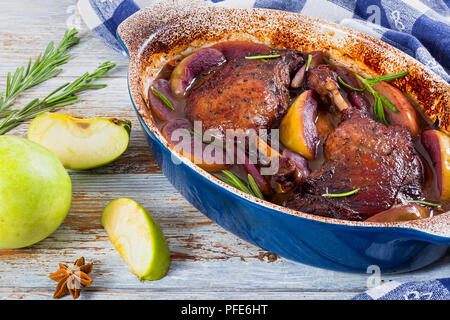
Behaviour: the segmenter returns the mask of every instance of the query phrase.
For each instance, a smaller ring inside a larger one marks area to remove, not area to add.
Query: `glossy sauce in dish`
[[[182,129],[201,145],[201,150],[216,156],[223,151],[216,149],[211,153],[211,139],[204,140],[203,133],[211,129],[217,142],[226,136],[227,130],[264,130],[279,129],[280,149],[267,152],[274,144],[269,133],[268,140],[260,140],[261,134],[255,139],[259,153],[264,149],[267,155],[276,156],[279,162],[278,170],[272,175],[262,175],[261,170],[267,163],[249,161],[251,156],[247,147],[228,155],[224,152],[223,159],[242,159],[237,165],[205,158],[194,152],[194,142],[183,150],[182,154],[201,167],[235,187],[271,202],[304,212],[341,219],[383,222],[408,220],[429,217],[449,210],[449,137],[428,122],[399,89],[392,84],[392,80],[407,75],[407,72],[378,79],[366,79],[339,65],[331,63],[322,52],[303,53],[290,50],[273,49],[261,44],[239,41],[218,43],[166,64],[150,87],[148,103],[158,127],[169,142],[175,145],[180,141],[172,136],[176,129]],[[202,124],[194,130],[194,121]]]

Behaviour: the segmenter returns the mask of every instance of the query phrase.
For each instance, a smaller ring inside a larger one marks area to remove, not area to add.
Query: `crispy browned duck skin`
[[[348,108],[342,112],[342,122],[330,134],[325,144],[324,149],[327,160],[321,169],[315,171],[301,183],[296,194],[285,202],[284,206],[301,211],[329,217],[362,220],[389,208],[395,203],[397,198],[416,199],[422,197],[421,182],[423,178],[423,172],[409,132],[406,128],[395,126],[385,126],[367,117],[362,113],[354,108]],[[360,187],[360,191],[353,195],[344,197],[324,197],[323,194],[337,194],[347,192]]]
[[[185,114],[190,121],[202,121],[203,130],[216,129],[224,136],[228,129],[256,130],[263,129],[269,129],[283,117],[289,106],[290,97],[288,88],[291,74],[304,62],[302,55],[296,52],[286,50],[267,52],[266,48],[262,48],[260,54],[280,54],[280,58],[270,59],[246,59],[244,55],[239,54],[239,49],[243,48],[242,52],[249,52],[249,46],[245,43],[234,43],[223,48],[216,47],[220,50],[226,50],[226,56],[231,58],[223,67],[208,77],[199,85],[191,90],[187,98]],[[274,175],[276,181],[272,184],[277,192],[285,192],[293,189],[298,184],[295,180],[297,176],[295,164],[277,153],[280,158],[280,168],[279,173]],[[258,54],[258,47],[251,47],[253,55]],[[262,142],[257,144],[259,149]]]
[[[227,129],[256,129],[270,129],[274,123],[284,115],[289,105],[289,93],[288,88],[290,81],[290,74],[304,60],[300,54],[290,51],[280,51],[281,57],[273,59],[261,59],[249,60],[244,57],[239,57],[229,61],[219,70],[209,77],[197,87],[192,89],[188,97],[185,112],[187,118],[192,121],[202,121],[203,129],[217,129],[224,135]]]

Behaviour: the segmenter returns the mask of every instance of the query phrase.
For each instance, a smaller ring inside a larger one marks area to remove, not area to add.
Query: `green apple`
[[[140,280],[158,280],[165,276],[168,271],[170,264],[170,254],[168,246],[163,234],[159,227],[147,210],[133,200],[125,198],[119,198],[109,203],[105,208],[102,215],[101,222],[107,233],[110,240],[130,268],[132,273],[138,276]]]
[[[90,119],[76,118],[69,114],[59,114],[46,112],[36,117],[30,124],[28,131],[28,139],[38,143],[50,150],[58,157],[66,168],[77,170],[89,169],[101,166],[110,163],[119,157],[127,148],[129,143],[131,126],[131,122],[127,120],[100,118],[88,118]]]
[[[19,248],[29,246],[44,239],[56,230],[64,220],[69,210],[71,202],[71,180],[63,166],[56,156],[43,147],[29,140],[10,135],[0,136],[0,248]]]

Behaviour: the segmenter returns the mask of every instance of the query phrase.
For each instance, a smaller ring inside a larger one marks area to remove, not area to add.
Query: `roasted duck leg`
[[[347,108],[342,113],[342,120],[338,127],[331,132],[324,146],[324,152],[327,160],[321,168],[315,171],[300,184],[295,195],[286,201],[285,206],[301,211],[329,217],[342,218],[354,220],[363,220],[377,213],[390,208],[399,198],[414,199],[421,198],[422,194],[421,184],[423,177],[423,170],[411,139],[410,133],[406,128],[398,126],[385,126],[369,118],[354,108]],[[359,188],[359,192],[345,197],[326,197],[322,194],[338,194],[347,192]]]

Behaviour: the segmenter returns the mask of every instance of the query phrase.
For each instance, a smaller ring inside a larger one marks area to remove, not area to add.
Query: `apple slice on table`
[[[68,114],[59,114],[46,112],[36,117],[31,123],[28,130],[28,139],[38,143],[53,152],[60,160],[66,168],[77,170],[89,169],[107,164],[118,158],[127,148],[129,143],[131,126],[131,122],[126,120],[99,118],[81,119]]]
[[[415,109],[401,91],[388,83],[381,80],[378,84],[373,86],[374,89],[388,99],[395,107],[398,111],[397,113],[393,111],[387,107],[384,108],[386,112],[388,120],[391,124],[403,126],[409,129],[410,133],[413,138],[419,134],[420,130],[416,113]]]
[[[102,225],[105,229],[111,242],[128,265],[132,273],[138,276],[140,280],[159,280],[167,274],[170,266],[170,254],[168,246],[163,234],[159,227],[147,210],[133,200],[125,198],[120,198],[110,202],[104,209],[101,220]]]
[[[319,139],[318,131],[315,123],[317,115],[317,101],[314,99],[312,90],[307,90],[302,93],[294,102],[283,119],[280,126],[280,139],[284,146],[308,159],[314,159]]]
[[[450,200],[450,137],[438,130],[425,130],[421,136],[421,143],[427,151],[430,157],[436,173],[438,190],[441,200],[447,201]]]

